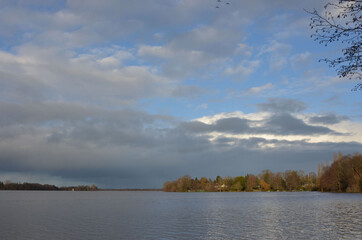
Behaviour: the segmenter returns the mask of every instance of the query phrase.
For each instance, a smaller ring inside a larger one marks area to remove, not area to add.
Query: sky
[[[259,173],[266,168],[274,172],[289,170],[317,171],[318,162],[333,161],[333,153],[353,154],[362,150],[362,110],[361,91],[351,91],[356,82],[338,77],[336,71],[318,59],[338,57],[342,46],[337,44],[324,47],[311,39],[310,16],[305,10],[323,11],[326,1],[306,0],[278,0],[230,1],[198,0],[148,0],[138,1],[106,0],[69,1],[37,0],[30,1],[0,0],[0,181],[49,183],[57,185],[94,184],[103,188],[160,188],[164,182],[188,174],[192,177],[236,176]]]

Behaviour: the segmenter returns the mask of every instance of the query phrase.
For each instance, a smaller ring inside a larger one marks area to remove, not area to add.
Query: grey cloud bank
[[[58,181],[88,182],[97,184],[102,187],[160,187],[165,180],[186,174],[191,174],[196,176],[233,175],[260,171],[268,167],[275,171],[298,167],[306,171],[315,170],[318,162],[330,159],[331,153],[337,149],[346,152],[357,152],[362,146],[359,142],[342,143],[322,142],[312,144],[305,141],[270,140],[260,137],[251,137],[243,139],[222,136],[212,140],[211,136],[212,132],[239,134],[248,133],[286,135],[305,135],[336,134],[326,127],[311,126],[287,114],[281,115],[271,115],[271,119],[265,119],[263,127],[250,127],[252,121],[236,117],[220,119],[214,124],[206,124],[198,121],[184,122],[175,121],[174,117],[162,115],[153,115],[145,112],[132,110],[106,110],[92,107],[66,103],[45,103],[20,105],[1,103],[0,108],[0,152],[1,174],[8,174],[29,176],[29,179],[39,179],[45,175]],[[285,169],[279,169],[278,165]]]
[[[350,119],[346,116],[338,116],[332,113],[328,114],[318,116],[314,116],[309,119],[310,124],[311,123],[315,123],[332,124],[340,123],[338,122],[344,121]]]
[[[298,100],[292,99],[291,99],[290,99],[270,98],[267,103],[262,103],[258,104],[259,109],[263,111],[268,111],[280,113],[289,112],[293,113],[294,112],[298,112],[302,111],[306,109],[306,105],[302,102]]]

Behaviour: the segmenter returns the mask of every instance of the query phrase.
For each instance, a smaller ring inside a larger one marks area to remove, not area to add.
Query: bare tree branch
[[[345,77],[356,80],[362,80],[362,74],[361,50],[362,42],[362,18],[361,14],[362,10],[362,0],[339,0],[339,3],[329,3],[324,6],[325,12],[321,15],[317,10],[309,11],[305,11],[312,15],[311,19],[310,27],[316,31],[311,36],[314,40],[326,46],[334,42],[340,42],[346,47],[342,49],[342,56],[334,59],[319,59],[325,62],[332,68],[336,68],[339,77]],[[358,90],[362,90],[362,84],[358,83],[352,90],[354,91]]]

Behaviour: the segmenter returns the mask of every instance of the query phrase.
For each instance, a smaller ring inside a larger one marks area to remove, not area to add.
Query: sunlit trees
[[[231,186],[231,190],[234,191],[242,191],[244,190],[246,186],[246,182],[245,177],[241,176],[239,176],[234,178],[233,185]]]
[[[274,174],[271,175],[271,181],[270,179],[271,189],[276,191],[280,191],[285,189],[285,182],[283,178],[282,179],[282,175],[279,171],[278,173]]]
[[[246,176],[246,191],[252,191],[257,188],[257,179],[255,175],[251,174],[250,174]]]
[[[272,188],[270,188],[270,184],[269,184],[262,179],[261,181],[260,179],[260,187],[263,189],[261,190],[268,191]]]
[[[265,191],[269,191],[271,188],[271,182],[273,175],[272,177],[273,173],[269,170],[263,170],[261,174],[258,175],[260,179],[261,179],[259,183],[261,188]]]
[[[272,172],[271,171],[267,169],[268,170],[263,170],[258,176],[262,181],[263,179],[266,183],[270,184],[271,176]]]
[[[204,190],[203,188],[202,191],[213,192],[217,191],[218,189],[216,187],[215,183],[213,181],[209,180],[206,185]]]
[[[186,175],[182,177],[177,180],[177,185],[176,190],[179,192],[185,192],[191,190],[191,177],[188,175]]]
[[[222,190],[226,191],[229,191],[230,189],[233,184],[234,180],[232,177],[228,176],[228,177],[223,178],[224,189]]]
[[[234,191],[238,192],[242,191],[242,184],[241,186],[240,182],[237,182],[235,183],[231,186],[230,191]]]
[[[166,192],[173,192],[175,191],[172,191],[171,186],[172,186],[170,182],[168,181],[167,181],[163,183],[163,187],[162,190]]]
[[[322,191],[345,192],[362,192],[362,155],[357,153],[352,156],[343,156],[342,153],[334,154],[334,160],[331,165],[327,162],[326,164],[320,163],[318,166],[318,174],[311,172],[307,174],[302,171],[288,170],[283,173],[278,172],[274,173],[269,170],[263,170],[257,177],[253,174],[249,174],[245,176],[229,177],[223,177],[218,176],[213,180],[205,177],[192,179],[188,174],[172,182],[165,182],[163,186],[164,191],[172,192],[201,191],[213,192],[218,191],[295,191],[313,191],[318,190]]]
[[[296,190],[300,190],[301,185],[301,181],[300,177],[297,172],[297,171],[288,170],[286,171],[285,172],[285,178],[286,186],[286,190],[291,191]]]
[[[320,189],[324,191],[343,192],[362,192],[362,175],[361,177],[362,169],[362,154],[356,154],[352,156],[349,155],[345,156],[339,156],[339,158],[333,162],[331,166],[326,168],[320,179]]]
[[[317,187],[316,183],[317,177],[316,173],[312,172],[310,172],[306,177],[306,181],[304,183],[303,188],[308,191],[312,191],[317,189]]]
[[[208,179],[206,177],[202,177],[199,182],[200,182],[200,186],[199,184],[200,189],[206,189],[207,183],[208,183]]]

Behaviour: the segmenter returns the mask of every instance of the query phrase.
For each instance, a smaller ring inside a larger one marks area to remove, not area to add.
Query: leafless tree
[[[323,45],[327,46],[335,42],[340,42],[343,46],[341,56],[334,59],[325,58],[320,60],[329,64],[329,66],[336,69],[339,77],[346,77],[357,81],[362,79],[361,47],[362,20],[361,12],[362,8],[362,0],[338,0],[338,2],[332,2],[328,3],[324,6],[325,10],[324,13],[320,13],[316,10],[311,11],[307,11],[311,16],[310,28],[316,31],[311,36],[313,39]],[[352,90],[362,90],[362,83],[358,83]]]

